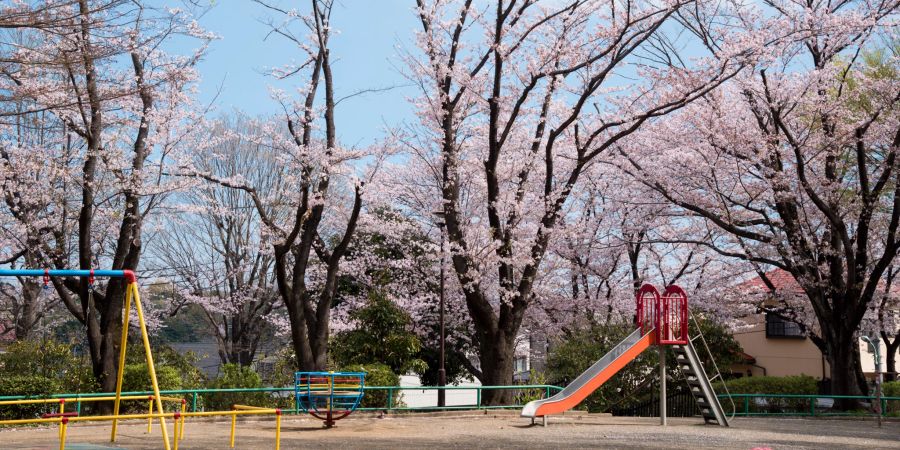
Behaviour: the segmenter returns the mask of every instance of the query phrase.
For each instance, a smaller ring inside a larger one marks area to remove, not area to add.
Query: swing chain
[[[44,269],[43,282],[43,289],[45,290],[49,290],[50,277],[49,273],[49,269]]]

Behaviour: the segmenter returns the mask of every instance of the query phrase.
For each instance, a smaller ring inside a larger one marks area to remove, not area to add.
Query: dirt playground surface
[[[603,415],[575,414],[551,418],[549,426],[533,425],[513,414],[472,412],[434,415],[353,416],[339,422],[337,427],[329,430],[323,429],[320,422],[305,416],[284,416],[281,449],[318,448],[363,448],[367,449],[424,448],[477,449],[496,448],[594,448],[739,449],[900,449],[900,421],[887,422],[879,429],[874,421],[842,419],[734,419],[730,429],[703,424],[700,419],[670,419],[668,428],[660,428],[657,418],[628,418]],[[109,423],[76,423],[70,425],[66,448],[72,450],[103,449],[155,449],[163,448],[158,424],[151,435],[146,434],[146,421],[129,421],[119,425],[119,438],[116,444],[109,444]],[[198,419],[187,423],[184,441],[180,442],[179,449],[227,449],[229,441],[229,421],[202,421]],[[56,427],[31,427],[0,430],[0,449],[59,449]],[[235,449],[274,449],[275,418],[260,418],[256,420],[238,421]]]

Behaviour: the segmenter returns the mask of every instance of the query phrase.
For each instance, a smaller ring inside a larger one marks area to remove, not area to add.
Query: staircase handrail
[[[693,312],[689,310],[689,313],[692,321],[705,350],[711,361],[716,372],[717,377],[722,381],[723,387],[730,403],[732,407],[732,411],[729,420],[734,418],[736,414],[736,406],[728,389],[727,384],[719,369],[706,341],[698,322]],[[698,363],[703,364],[699,360]]]

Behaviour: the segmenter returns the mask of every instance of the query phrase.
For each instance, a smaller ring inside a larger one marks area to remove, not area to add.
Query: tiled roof
[[[794,294],[805,295],[806,291],[802,288],[791,273],[782,269],[778,268],[765,273],[765,275],[773,285],[775,291],[779,294]],[[746,293],[759,293],[771,291],[761,277],[755,277],[738,285],[738,289],[742,290]],[[896,282],[891,285],[891,294],[900,296],[900,282]],[[881,279],[878,285],[880,289],[884,289],[885,284],[885,280]]]
[[[797,293],[803,293],[805,292],[796,280],[792,274],[782,269],[778,268],[765,273],[765,275],[774,287],[774,289],[780,293],[786,293],[790,292]],[[771,290],[761,277],[756,277],[740,284],[739,288],[754,292],[766,292]]]

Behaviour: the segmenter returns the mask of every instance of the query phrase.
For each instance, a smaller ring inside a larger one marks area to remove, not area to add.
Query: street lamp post
[[[874,409],[877,415],[877,424],[880,429],[882,425],[881,415],[882,417],[883,412],[881,408],[882,402],[882,392],[881,388],[882,382],[881,364],[880,343],[879,337],[871,338],[868,336],[861,336],[862,340],[866,342],[873,354],[875,369],[875,378],[876,392]]]
[[[443,219],[444,214],[442,210],[434,213],[439,219],[438,224],[441,232],[440,255],[440,272],[439,295],[439,324],[440,332],[439,355],[438,386],[442,389],[438,389],[437,407],[442,407],[446,406],[446,392],[444,388],[446,384],[445,355],[445,280],[444,247],[444,231],[445,223]]]

